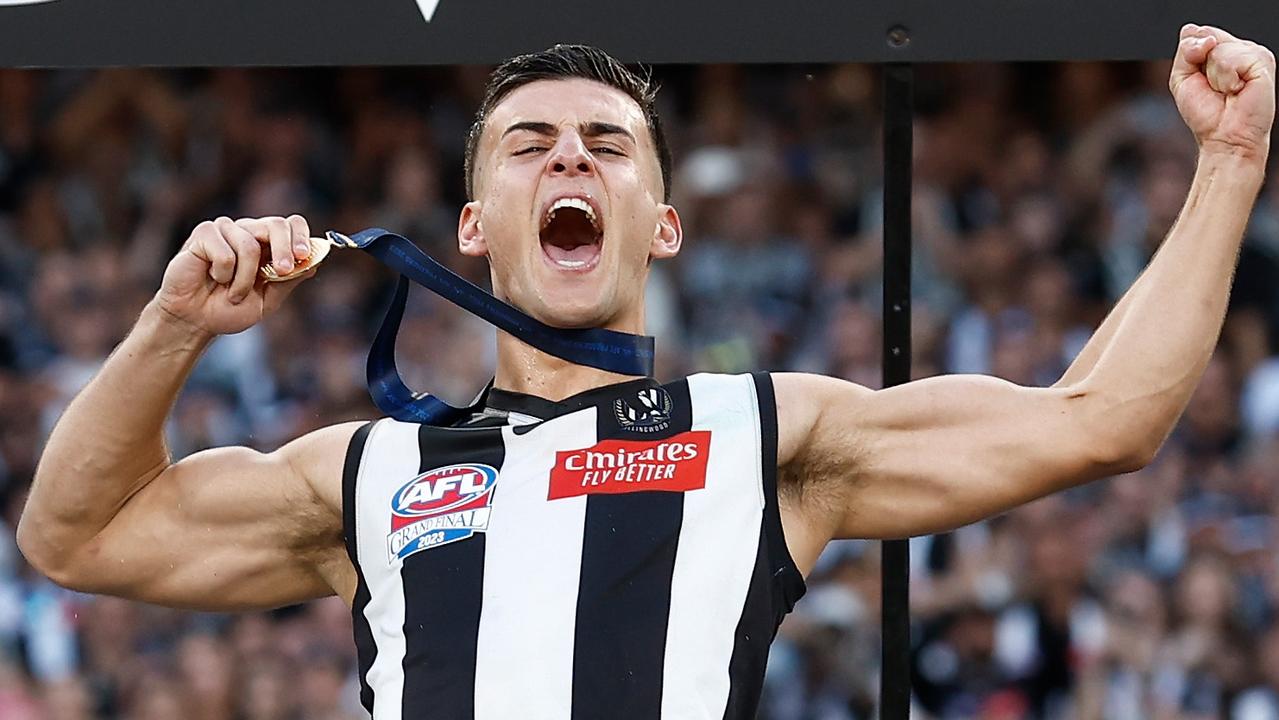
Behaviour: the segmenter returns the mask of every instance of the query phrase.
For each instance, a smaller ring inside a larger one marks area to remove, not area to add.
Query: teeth
[[[586,266],[586,261],[578,260],[567,260],[563,259],[555,261],[558,265],[565,268],[574,269]]]
[[[554,217],[557,211],[563,208],[571,208],[579,210],[585,213],[596,232],[600,232],[598,221],[593,207],[584,199],[571,197],[569,198],[562,198],[554,202],[545,216],[543,223],[543,229],[547,226]]]

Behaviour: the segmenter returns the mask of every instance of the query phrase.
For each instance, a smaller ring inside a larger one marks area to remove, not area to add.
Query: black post
[[[910,381],[911,359],[911,206],[913,138],[913,72],[911,64],[893,63],[884,67],[884,172],[883,195],[884,216],[883,299],[883,385],[889,387]],[[880,719],[885,720],[904,720],[910,716],[910,683],[909,548],[907,540],[893,540],[882,543],[882,663]]]

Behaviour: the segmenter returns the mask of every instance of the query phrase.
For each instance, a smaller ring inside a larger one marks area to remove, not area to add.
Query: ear
[[[461,254],[473,257],[483,257],[488,255],[487,243],[484,236],[480,221],[482,205],[479,201],[472,201],[464,205],[459,216],[458,237],[458,246]]]
[[[682,227],[678,213],[673,206],[663,204],[659,206],[659,215],[650,249],[650,257],[656,259],[665,259],[673,257],[679,252],[682,244]]]

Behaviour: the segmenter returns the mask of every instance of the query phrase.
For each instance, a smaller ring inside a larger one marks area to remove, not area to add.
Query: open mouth
[[[575,197],[559,198],[550,205],[543,216],[539,237],[543,252],[553,265],[566,270],[581,271],[590,270],[598,264],[603,235],[602,225],[593,206],[586,199]]]

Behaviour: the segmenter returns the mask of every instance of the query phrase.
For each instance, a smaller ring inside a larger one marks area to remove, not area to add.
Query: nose
[[[559,136],[547,160],[547,173],[554,176],[559,175],[571,177],[581,175],[594,175],[594,169],[593,158],[579,134],[572,131],[566,131]]]

